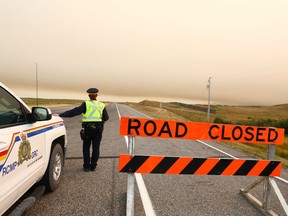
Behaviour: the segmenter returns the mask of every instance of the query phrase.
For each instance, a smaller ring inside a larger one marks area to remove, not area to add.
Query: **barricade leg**
[[[134,173],[128,173],[127,182],[127,192],[126,209],[126,216],[134,216],[134,192],[135,178]],[[135,142],[135,138],[133,135],[132,137],[128,137],[128,153],[132,155],[134,155],[135,149],[134,151]]]
[[[271,186],[269,181],[269,177],[265,177],[264,190],[264,198],[263,207],[265,211],[268,211],[271,207]],[[275,145],[268,145],[267,148],[267,159],[270,160],[274,160],[275,156]]]
[[[263,203],[263,207],[265,211],[268,211],[271,207],[271,186],[269,182],[269,177],[265,177],[264,190]]]
[[[134,185],[135,179],[134,174],[128,174],[127,185],[127,194],[126,211],[126,216],[133,216],[134,214]]]
[[[266,215],[271,215],[276,216],[277,214],[273,211],[269,208],[271,208],[271,193],[272,189],[274,190],[280,202],[280,203],[284,210],[287,216],[288,216],[288,206],[276,183],[274,178],[272,177],[262,177],[257,180],[249,186],[247,188],[243,189],[240,190],[240,194],[242,195],[248,200],[257,208],[263,213]],[[264,182],[263,201],[264,202],[262,202],[252,195],[249,191],[258,185],[263,182]],[[267,145],[267,160],[274,160],[275,154],[275,145]]]

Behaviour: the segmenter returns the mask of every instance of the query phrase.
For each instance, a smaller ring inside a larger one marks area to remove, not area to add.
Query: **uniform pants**
[[[92,169],[96,168],[100,153],[100,143],[102,138],[103,126],[103,125],[99,123],[100,124],[95,124],[96,128],[96,129],[85,128],[85,133],[87,133],[87,137],[83,142],[83,156],[84,162],[83,167],[86,169]],[[92,154],[90,158],[90,153],[91,143],[92,145]]]

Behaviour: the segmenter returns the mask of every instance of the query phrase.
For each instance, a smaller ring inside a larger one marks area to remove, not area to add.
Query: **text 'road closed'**
[[[198,140],[215,140],[233,142],[264,143],[262,144],[283,144],[284,140],[284,129],[280,128],[259,127],[253,126],[234,125],[226,124],[201,123],[197,122],[182,122],[167,120],[136,118],[122,117],[120,123],[120,135],[127,136],[139,136],[159,138],[173,138]]]

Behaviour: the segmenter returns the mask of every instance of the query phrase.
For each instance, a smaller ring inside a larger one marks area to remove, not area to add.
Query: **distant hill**
[[[246,121],[264,119],[270,119],[275,120],[288,119],[288,104],[278,104],[280,105],[266,106],[243,106],[221,105],[211,105],[210,114],[211,112],[211,121],[213,121],[216,117],[221,118],[225,121],[229,122]],[[208,106],[199,104],[186,104],[178,102],[162,102],[154,101],[144,100],[138,103],[133,103],[146,107],[163,108],[170,111],[178,114],[185,115],[189,120],[194,121],[207,121],[207,116]],[[202,114],[198,113],[201,112]]]
[[[29,106],[36,106],[38,103],[38,106],[45,106],[49,107],[54,106],[63,106],[80,104],[80,103],[84,101],[82,100],[63,99],[47,99],[39,98],[38,100],[35,98],[20,98]]]
[[[180,106],[185,107],[196,110],[204,112],[208,112],[208,107],[199,106],[195,105],[182,103],[178,102],[171,102],[171,104],[174,104]],[[217,111],[213,109],[212,110],[210,106],[210,113],[211,113],[215,114],[216,112]]]

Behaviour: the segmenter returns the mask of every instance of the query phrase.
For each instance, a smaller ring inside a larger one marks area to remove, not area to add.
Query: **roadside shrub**
[[[231,124],[244,125],[254,126],[263,127],[271,127],[284,128],[285,130],[285,134],[288,134],[288,119],[279,120],[269,119],[262,119],[254,120],[256,119],[253,119],[249,120],[243,120],[237,121],[234,123]],[[220,118],[216,121],[220,121],[220,122],[214,122],[217,123],[223,122],[221,122],[222,119]],[[216,117],[215,119],[216,120]]]
[[[288,119],[284,119],[279,121],[278,122],[277,127],[282,128],[286,129],[285,130],[285,134],[288,134]]]
[[[258,121],[257,119],[256,126],[272,127],[276,127],[277,123],[277,120],[269,119],[259,119]]]
[[[231,121],[227,121],[219,117],[215,117],[214,122],[214,123],[221,124],[233,124]]]

